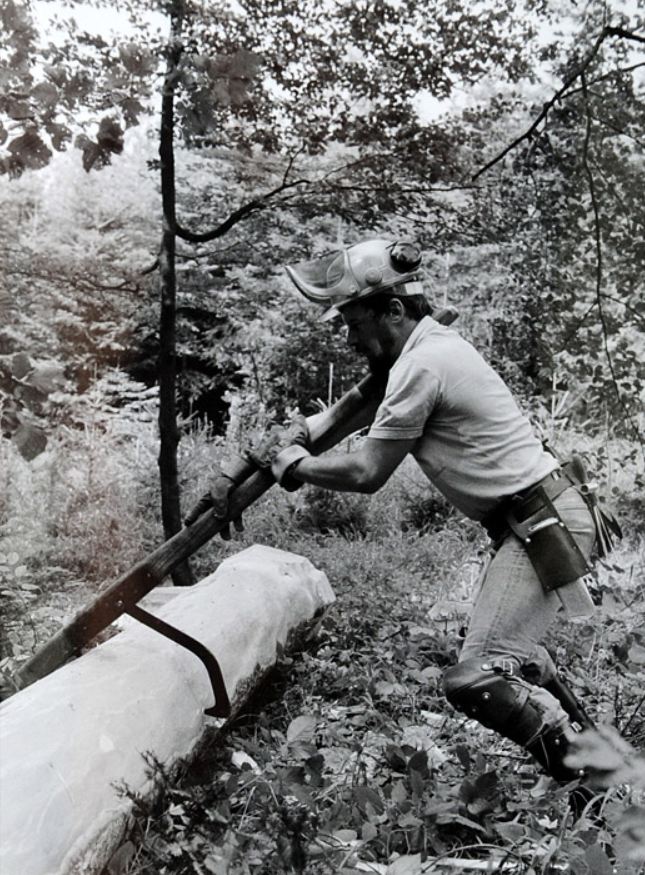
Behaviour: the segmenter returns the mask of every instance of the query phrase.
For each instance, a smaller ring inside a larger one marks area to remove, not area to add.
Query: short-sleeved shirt
[[[454,330],[441,325],[430,317],[424,317],[412,331],[399,357],[391,368],[384,398],[367,436],[378,439],[417,439],[411,453],[429,480],[456,507],[473,520],[481,520],[502,498],[531,486],[559,465],[554,457],[545,450],[504,382],[475,349]]]

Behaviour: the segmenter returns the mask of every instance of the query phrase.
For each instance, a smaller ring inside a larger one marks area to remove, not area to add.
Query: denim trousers
[[[484,573],[481,585],[475,601],[466,637],[459,658],[459,662],[476,657],[484,657],[489,661],[502,660],[511,662],[513,674],[519,672],[539,685],[550,680],[556,670],[547,652],[540,643],[560,608],[560,600],[554,591],[546,592],[541,584],[521,542],[514,536],[509,534],[493,555]],[[553,503],[585,556],[589,558],[595,539],[595,526],[584,501],[575,488],[569,487]],[[552,708],[559,714],[560,709],[546,691],[540,691],[539,697],[550,712]]]

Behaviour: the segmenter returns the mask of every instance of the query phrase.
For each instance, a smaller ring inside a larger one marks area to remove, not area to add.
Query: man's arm
[[[360,448],[352,452],[323,457],[309,456],[301,459],[289,473],[289,477],[297,481],[333,490],[366,493],[374,493],[386,482],[405,456],[416,445],[417,439],[398,440],[367,438]]]
[[[377,391],[371,395],[355,410],[347,415],[343,415],[342,420],[338,416],[338,421],[334,426],[334,444],[338,444],[347,437],[371,425],[374,420],[376,412],[382,400],[384,390],[384,386],[382,391]],[[307,422],[311,436],[316,433],[318,421],[323,422],[328,420],[330,411],[328,409],[307,417]],[[351,394],[347,393],[346,398]]]

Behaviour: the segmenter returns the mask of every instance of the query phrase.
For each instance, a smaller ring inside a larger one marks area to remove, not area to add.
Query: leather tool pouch
[[[522,543],[544,589],[548,592],[583,577],[592,570],[589,564],[543,488],[539,486],[527,499],[514,501],[506,514],[506,520],[509,527]]]

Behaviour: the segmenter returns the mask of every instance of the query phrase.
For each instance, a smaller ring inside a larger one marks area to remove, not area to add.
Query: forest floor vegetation
[[[637,751],[645,746],[645,631],[644,542],[637,504],[618,487],[618,507],[638,523],[623,519],[628,534],[610,559],[598,565],[593,589],[598,606],[594,622],[560,619],[546,643],[593,719],[608,729],[592,756],[602,778],[596,789],[602,824],[589,811],[574,823],[568,808],[568,791],[547,778],[520,749],[451,709],[441,691],[441,671],[456,659],[487,542],[479,527],[451,512],[443,500],[416,483],[412,466],[405,465],[377,496],[333,495],[308,487],[290,495],[275,489],[245,515],[246,531],[228,543],[215,538],[192,559],[196,579],[208,574],[224,557],[256,542],[303,554],[328,575],[337,597],[315,638],[279,661],[271,677],[244,710],[205,745],[198,759],[168,773],[150,757],[148,765],[159,791],[154,801],[138,798],[125,787],[120,790],[132,798],[136,815],[132,832],[113,857],[105,875],[158,875],[368,872],[392,875],[463,871],[499,871],[539,875],[558,872],[638,875],[645,864],[645,759]],[[120,437],[86,431],[75,439],[74,466],[68,448],[54,442],[36,465],[24,466],[4,443],[6,481],[0,571],[6,612],[1,666],[6,679],[62,622],[155,542],[153,457],[140,437],[124,454]],[[183,450],[189,460],[186,505],[203,489],[209,443],[198,433]],[[37,509],[38,489],[48,488],[47,513]],[[144,507],[146,523],[134,528],[128,522]]]

